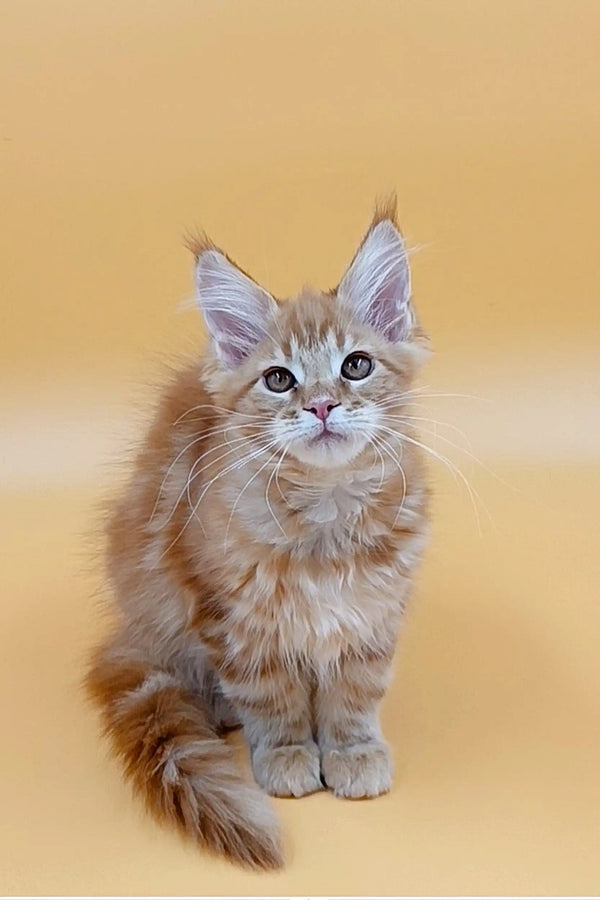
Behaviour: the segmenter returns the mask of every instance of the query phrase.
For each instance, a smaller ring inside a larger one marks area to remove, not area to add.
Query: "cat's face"
[[[244,368],[247,388],[236,404],[237,411],[248,416],[262,416],[266,438],[276,442],[273,452],[281,447],[301,462],[314,466],[340,466],[352,460],[374,438],[385,438],[383,419],[385,412],[391,413],[394,399],[400,404],[402,395],[409,386],[412,372],[411,361],[401,348],[392,346],[375,332],[353,318],[335,296],[304,294],[284,305],[276,318],[284,341],[275,327],[273,335],[248,361]]]
[[[410,282],[407,257],[402,238],[392,222],[386,219],[373,225],[337,290],[327,294],[306,291],[293,300],[278,303],[217,251],[209,248],[199,255],[196,272],[198,294],[217,362],[214,380],[238,424],[247,420],[249,432],[260,435],[267,456],[289,454],[307,466],[340,468],[350,462],[373,440],[379,448],[386,439],[385,418],[403,405],[403,396],[410,386],[422,345],[410,301]]]

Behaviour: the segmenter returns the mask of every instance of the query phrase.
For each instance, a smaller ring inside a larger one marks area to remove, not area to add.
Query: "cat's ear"
[[[210,248],[198,253],[195,269],[195,279],[196,297],[208,331],[215,354],[226,368],[234,368],[242,363],[266,335],[269,322],[277,311],[276,301],[269,294],[238,268],[220,251]]]
[[[367,233],[349,268],[339,284],[338,295],[343,301],[351,305],[357,317],[393,342],[403,341],[410,338],[415,322],[415,318],[410,301],[411,288],[408,255],[402,236],[392,220],[387,218],[376,222]]]

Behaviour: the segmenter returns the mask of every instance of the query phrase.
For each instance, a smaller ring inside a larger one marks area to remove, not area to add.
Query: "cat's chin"
[[[305,466],[319,468],[338,468],[350,464],[360,453],[366,443],[349,437],[333,434],[330,439],[322,438],[316,441],[313,439],[300,441],[288,449],[291,455],[299,462]]]

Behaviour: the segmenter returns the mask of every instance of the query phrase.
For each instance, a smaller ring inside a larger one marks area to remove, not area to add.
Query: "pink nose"
[[[330,412],[335,408],[341,404],[335,403],[329,399],[325,399],[323,400],[319,400],[313,401],[312,405],[303,409],[312,413],[317,417],[324,422],[325,422]]]

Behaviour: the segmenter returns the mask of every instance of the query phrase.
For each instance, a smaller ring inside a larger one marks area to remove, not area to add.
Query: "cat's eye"
[[[295,377],[288,369],[281,367],[273,367],[264,372],[264,380],[265,384],[270,391],[278,393],[283,393],[289,391],[296,383]]]
[[[341,373],[343,377],[349,380],[360,380],[366,378],[371,372],[373,368],[373,360],[366,353],[356,352],[347,356],[343,362],[341,368]]]

